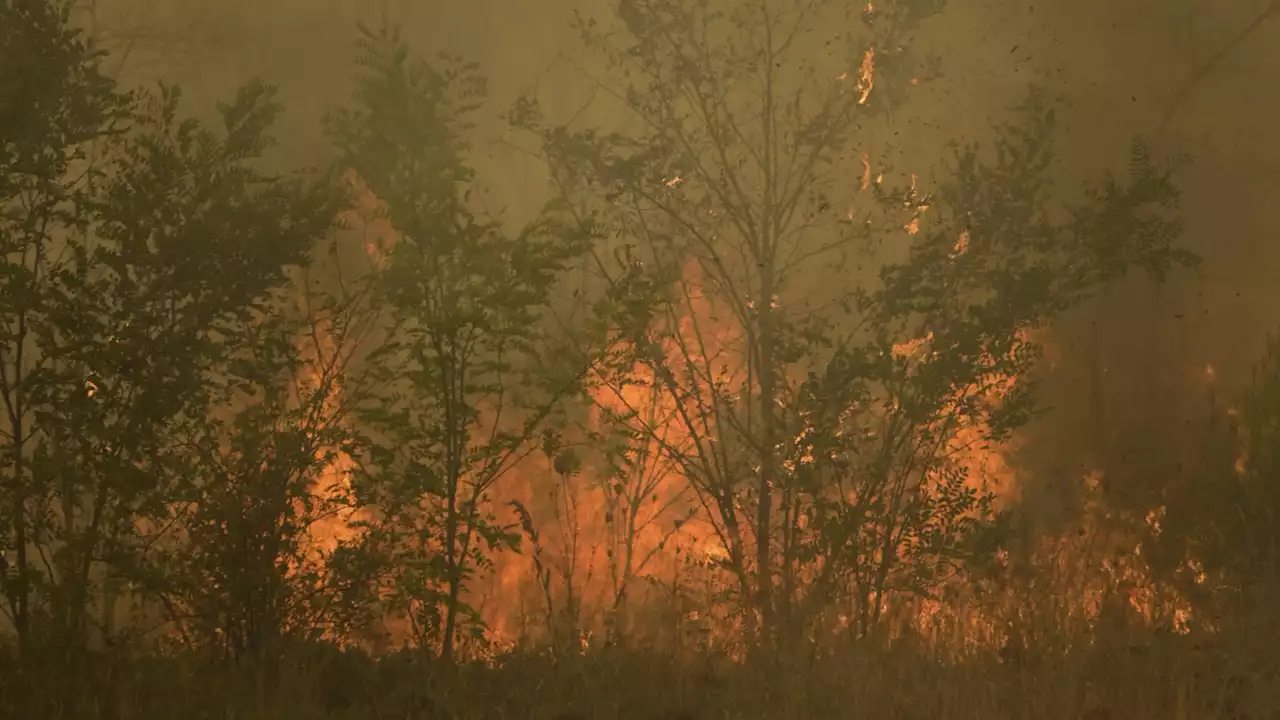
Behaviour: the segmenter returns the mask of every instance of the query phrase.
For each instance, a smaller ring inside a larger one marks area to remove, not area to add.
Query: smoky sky
[[[1056,178],[1067,189],[1111,171],[1123,172],[1132,137],[1144,136],[1157,154],[1186,154],[1192,161],[1181,176],[1186,244],[1206,259],[1202,269],[1174,277],[1161,289],[1137,278],[1059,322],[1051,334],[1056,362],[1045,371],[1045,397],[1055,410],[1028,439],[1036,469],[1070,473],[1088,451],[1092,409],[1082,401],[1086,359],[1102,369],[1108,414],[1119,425],[1179,411],[1151,405],[1150,397],[1198,398],[1208,365],[1225,384],[1242,380],[1268,333],[1280,327],[1280,255],[1275,208],[1280,202],[1280,92],[1280,0],[951,0],[946,10],[911,39],[921,51],[941,57],[942,79],[927,85],[889,126],[925,165],[952,140],[989,139],[992,127],[1034,83],[1063,98]],[[572,13],[608,14],[616,0],[95,0],[87,0],[83,15],[112,52],[121,79],[130,84],[164,79],[182,84],[193,108],[206,108],[255,75],[279,86],[286,107],[280,152],[296,163],[324,162],[319,116],[347,96],[356,23],[393,19],[424,56],[448,51],[478,62],[491,83],[491,116],[506,108],[519,94],[535,90],[554,116],[570,113],[587,99],[590,85],[563,62],[576,40],[568,21]],[[495,211],[517,219],[533,213],[545,197],[545,177],[539,163],[514,149],[497,118],[480,126],[474,161]]]

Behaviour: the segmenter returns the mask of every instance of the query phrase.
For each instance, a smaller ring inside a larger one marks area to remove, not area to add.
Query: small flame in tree
[[[874,47],[866,49],[859,71],[859,78],[857,87],[860,93],[859,104],[866,104],[874,87],[875,57],[876,52]]]

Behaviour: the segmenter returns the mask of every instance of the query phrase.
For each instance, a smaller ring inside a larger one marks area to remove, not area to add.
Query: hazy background
[[[1127,428],[1169,425],[1164,442],[1176,442],[1176,426],[1196,411],[1210,376],[1232,385],[1245,377],[1267,334],[1280,327],[1280,264],[1274,208],[1280,201],[1280,140],[1272,131],[1280,119],[1280,13],[1275,0],[1058,0],[1042,1],[952,0],[942,16],[922,29],[915,46],[942,58],[942,79],[917,87],[911,109],[874,132],[889,133],[926,184],[949,140],[981,139],[1033,82],[1064,98],[1059,166],[1061,182],[1068,189],[1107,170],[1123,171],[1131,137],[1143,135],[1159,154],[1186,153],[1195,161],[1182,176],[1187,244],[1206,258],[1200,272],[1179,277],[1161,290],[1137,279],[1057,325],[1049,341],[1055,356],[1044,397],[1056,411],[1027,432],[1019,460],[1042,484],[1085,464],[1084,457]],[[477,130],[475,158],[490,210],[518,223],[532,215],[546,198],[543,167],[520,150],[497,116],[521,93],[536,93],[554,119],[570,118],[591,96],[590,67],[582,67],[569,19],[574,11],[597,16],[612,12],[614,0],[84,0],[84,20],[111,51],[125,84],[163,79],[183,85],[192,109],[206,110],[252,76],[278,85],[288,112],[280,131],[282,159],[291,164],[323,163],[326,149],[319,132],[321,114],[345,99],[354,62],[355,22],[397,21],[422,55],[451,52],[479,62],[490,81],[491,103]],[[1082,392],[1091,379],[1100,383],[1101,394]],[[1041,499],[1048,507],[1062,500],[1051,492]]]
[[[1055,0],[1048,1],[952,0],[942,17],[923,30],[917,44],[942,57],[943,80],[922,88],[901,128],[926,155],[947,139],[977,137],[1034,81],[1072,100],[1064,115],[1062,163],[1070,176],[1086,177],[1124,160],[1128,140],[1137,132],[1165,151],[1192,153],[1196,166],[1184,177],[1190,240],[1210,258],[1213,300],[1238,321],[1235,344],[1222,337],[1211,346],[1255,344],[1244,340],[1278,320],[1262,290],[1273,285],[1276,251],[1268,238],[1268,210],[1280,197],[1280,142],[1271,131],[1280,117],[1280,18],[1266,20],[1236,41],[1274,2],[1267,0]],[[159,77],[182,85],[195,107],[206,108],[255,75],[279,86],[289,112],[282,138],[285,152],[304,160],[324,152],[318,133],[318,115],[345,97],[352,64],[355,21],[378,22],[384,15],[403,24],[407,35],[425,55],[446,50],[480,62],[490,81],[495,114],[520,93],[535,90],[553,112],[572,112],[586,100],[590,82],[559,59],[574,54],[576,40],[568,21],[574,11],[597,15],[612,10],[612,0],[144,0],[82,0],[103,42],[116,51],[122,80],[147,83]],[[485,178],[502,204],[520,213],[541,195],[540,169],[495,141],[501,130],[497,123],[484,130],[478,154],[491,158]],[[1201,77],[1177,107],[1162,137],[1156,137],[1181,90],[1209,59],[1229,45],[1232,50]]]
[[[1047,412],[996,443],[968,443],[954,464],[970,472],[966,487],[988,483],[1016,524],[991,523],[1001,546],[965,567],[964,583],[936,581],[942,597],[914,597],[903,642],[831,644],[858,610],[885,606],[862,588],[832,594],[814,628],[814,663],[714,669],[719,654],[754,639],[733,613],[753,605],[718,601],[726,585],[704,516],[664,508],[669,496],[689,489],[675,452],[653,453],[627,470],[627,482],[660,481],[631,499],[613,487],[608,462],[575,470],[571,451],[601,437],[570,430],[569,447],[536,445],[482,502],[504,523],[522,520],[521,553],[498,551],[463,591],[490,632],[463,656],[503,660],[454,675],[389,650],[412,633],[389,616],[373,659],[336,646],[364,643],[363,628],[278,651],[270,638],[230,638],[270,602],[297,595],[305,602],[290,614],[309,624],[305,574],[284,590],[255,593],[282,575],[279,561],[220,584],[216,574],[264,552],[221,548],[284,530],[258,523],[237,504],[277,476],[194,464],[165,460],[155,466],[165,483],[196,486],[198,511],[174,546],[156,552],[161,589],[129,587],[147,571],[78,550],[77,492],[104,504],[118,471],[98,462],[40,497],[63,500],[60,543],[85,574],[36,593],[53,611],[90,605],[75,589],[102,589],[103,652],[74,654],[81,630],[51,611],[49,627],[69,634],[10,666],[0,636],[0,708],[7,707],[6,677],[39,705],[83,706],[87,717],[188,717],[198,708],[227,708],[227,717],[472,717],[470,709],[492,704],[488,718],[686,720],[699,717],[911,717],[1204,718],[1247,717],[1235,701],[1252,691],[1258,706],[1276,710],[1275,536],[1280,360],[1272,359],[1273,386],[1245,389],[1268,336],[1280,331],[1280,139],[1280,0],[870,0],[878,11],[899,2],[947,6],[903,43],[922,60],[913,85],[882,73],[835,165],[848,174],[821,188],[823,205],[856,207],[864,156],[890,187],[930,192],[945,182],[951,143],[988,143],[1033,86],[1047,91],[1060,122],[1047,213],[1112,173],[1127,174],[1135,137],[1160,158],[1181,156],[1183,244],[1205,261],[1158,284],[1132,276],[1052,321],[1040,336],[1048,358],[1029,372]],[[265,164],[279,171],[332,166],[334,147],[321,130],[326,112],[352,102],[358,23],[400,26],[417,56],[452,53],[479,64],[491,92],[471,137],[478,201],[513,230],[538,216],[551,193],[532,138],[510,132],[501,115],[521,95],[536,96],[553,125],[632,130],[637,122],[596,91],[605,71],[584,51],[571,22],[575,12],[609,21],[621,0],[72,0],[77,20],[109,54],[105,68],[125,88],[167,81],[184,89],[183,111],[217,123],[215,107],[252,78],[277,86],[285,112]],[[199,641],[183,656],[157,638],[155,655],[115,638],[146,637],[165,621],[194,627],[210,649],[245,653],[243,668],[213,669]],[[865,280],[823,256],[788,279],[810,307]],[[369,561],[349,574],[358,580],[412,580],[417,560],[438,560],[434,539],[404,557],[374,541]],[[813,86],[860,80],[858,62],[825,55],[820,39],[798,49],[814,63]],[[336,371],[332,398],[394,402],[377,382]],[[675,318],[703,323],[721,345],[713,300],[700,293],[670,307]],[[124,420],[94,434],[46,476],[101,454]],[[358,222],[315,251],[369,259]],[[612,425],[594,386],[590,408],[563,405],[590,434]],[[595,296],[570,270],[543,312]],[[874,237],[887,258],[913,245],[896,218]],[[307,518],[320,545],[354,530],[341,517]],[[707,434],[734,456],[720,475],[735,481],[743,437],[716,429]],[[131,358],[112,369],[116,343],[93,337],[113,378],[136,385]],[[637,644],[621,653],[586,654],[592,629]],[[342,483],[349,459],[338,458],[297,477]],[[617,522],[617,508],[640,500],[654,512],[641,527]],[[137,512],[130,496],[111,502],[122,519],[163,520],[162,511]],[[558,334],[535,358],[549,369],[567,364]],[[374,483],[396,491],[417,473],[382,467]],[[892,545],[858,541],[848,562],[887,555]],[[186,594],[193,621],[161,606],[169,590]],[[625,526],[629,575],[617,581],[618,528]],[[410,544],[411,524],[388,521],[389,545]],[[254,237],[276,240],[283,224],[258,216]],[[661,415],[670,387],[632,404]],[[409,445],[423,437],[370,424],[369,431]],[[85,520],[88,550],[116,537]],[[72,437],[88,426],[75,417],[48,427]],[[856,13],[869,0],[837,0],[826,9]],[[170,485],[146,485],[161,503],[178,502]],[[809,71],[798,64],[777,71],[780,86]],[[658,559],[642,571],[632,565],[631,547]],[[263,448],[274,451],[284,433],[264,426]],[[322,396],[323,423],[348,432]],[[348,336],[328,324],[335,360]],[[890,88],[910,96],[903,107],[880,101]],[[377,589],[373,611],[401,611]],[[124,557],[145,567],[153,542]],[[341,624],[358,599],[321,619]],[[803,428],[840,435],[844,422]],[[811,21],[820,31],[845,32],[825,18]],[[206,435],[183,427],[172,443]],[[789,320],[805,314],[782,295]],[[301,302],[310,277],[289,287]],[[938,57],[941,77],[928,78],[931,57]],[[620,250],[605,231],[599,250]],[[999,279],[998,257],[981,277]],[[821,527],[811,537],[844,542]],[[206,224],[181,228],[199,240]],[[395,235],[384,218],[371,231]],[[858,273],[877,263],[859,254]],[[920,219],[926,238],[936,212]]]

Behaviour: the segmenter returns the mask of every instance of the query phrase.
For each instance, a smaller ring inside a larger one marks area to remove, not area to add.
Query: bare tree
[[[641,369],[664,393],[685,446],[671,442],[664,429],[644,425],[639,407],[628,407],[631,419],[677,463],[725,551],[724,565],[763,640],[793,635],[818,611],[840,597],[853,598],[864,630],[877,619],[888,595],[934,593],[988,534],[991,492],[969,476],[962,456],[993,445],[1029,416],[1031,386],[1014,380],[1032,366],[1039,350],[1030,331],[1137,263],[1157,270],[1182,257],[1168,247],[1178,227],[1160,214],[1175,195],[1166,172],[1135,145],[1131,186],[1110,181],[1067,222],[1056,221],[1047,178],[1054,114],[1036,95],[1021,111],[1022,124],[1002,127],[993,160],[966,146],[951,161],[952,178],[935,198],[919,189],[917,178],[892,189],[857,131],[877,113],[898,106],[910,78],[905,36],[941,3],[893,3],[860,7],[818,0],[724,3],[711,0],[629,0],[621,4],[617,29],[583,20],[582,34],[612,74],[597,87],[633,117],[636,131],[544,127],[535,102],[522,102],[513,113],[514,124],[539,132],[560,190],[621,240],[614,252],[595,259],[606,289],[598,305],[614,360],[596,378],[620,403]]]

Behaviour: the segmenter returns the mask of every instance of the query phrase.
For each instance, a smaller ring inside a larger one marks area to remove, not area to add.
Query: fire
[[[351,189],[355,203],[338,218],[348,227],[358,228],[363,246],[374,267],[384,262],[386,252],[396,243],[397,233],[385,216],[386,204],[376,196],[354,170],[348,169],[343,176]],[[307,360],[310,370],[301,390],[305,393],[324,392],[321,422],[329,422],[341,407],[345,390],[337,377],[333,377],[332,369],[341,365],[345,360],[341,355],[350,353],[352,348],[338,348],[329,329],[320,323],[311,339],[312,345],[298,347],[299,355]],[[307,530],[312,542],[311,554],[316,558],[332,552],[339,544],[357,538],[354,523],[367,518],[365,513],[345,509],[326,515]],[[325,463],[312,487],[317,497],[332,497],[350,494],[350,477],[355,462],[350,456],[331,447],[316,448],[316,459]],[[306,315],[310,312],[304,288],[296,298],[299,311]]]
[[[918,357],[932,340],[934,336],[930,331],[926,336],[898,343],[892,346],[892,351],[894,355],[900,358],[909,358]]]
[[[619,421],[644,428],[619,455],[624,462],[615,468],[595,457],[572,471],[561,471],[553,459],[535,453],[518,462],[487,499],[488,508],[506,508],[515,502],[528,509],[538,540],[525,536],[521,552],[495,554],[492,569],[469,589],[465,600],[478,609],[492,639],[505,643],[556,623],[569,624],[580,640],[645,611],[643,590],[650,585],[716,581],[713,567],[729,558],[729,550],[707,528],[707,521],[678,459],[695,441],[716,442],[714,426],[695,435],[681,412],[698,411],[697,403],[715,388],[727,393],[742,382],[745,371],[738,328],[719,319],[722,311],[705,291],[697,263],[686,264],[676,301],[662,321],[671,341],[659,349],[662,358],[633,365],[628,384],[598,382],[591,391],[593,406],[585,422],[584,436],[601,438]],[[1017,476],[1007,459],[1016,442],[988,443],[984,428],[974,424],[956,427],[947,449],[949,460],[965,468],[972,486],[994,492],[999,505],[1008,505],[1018,496]],[[376,265],[382,261],[397,235],[383,215],[384,205],[351,173],[360,202],[354,216],[363,232],[362,245]],[[1129,583],[1128,603],[1151,617],[1159,600],[1133,564],[1097,563],[1096,571]],[[935,336],[927,334],[893,345],[893,354],[908,360],[926,360]],[[1101,605],[1101,585],[1074,590],[1081,614],[1095,618]],[[923,603],[915,622],[924,626],[956,621],[942,605]],[[996,617],[975,612],[963,623],[981,637],[997,638]],[[338,457],[323,473],[319,485],[342,483],[351,459]],[[1017,377],[1006,377],[984,391],[995,404],[1017,385]],[[319,529],[331,545],[349,531],[348,520],[337,519]],[[868,51],[863,68],[863,96],[871,90],[874,51]],[[964,255],[970,242],[967,230],[958,235],[952,257]],[[872,181],[869,156],[863,155],[862,187]],[[682,622],[707,625],[706,612],[693,619],[685,609]],[[702,368],[692,369],[684,352],[693,347]],[[1174,613],[1185,623],[1186,609],[1178,607]],[[664,181],[669,188],[682,180],[674,176]],[[515,513],[506,517],[517,528]]]
[[[310,526],[307,531],[312,541],[311,553],[316,560],[331,552],[342,542],[354,539],[357,535],[353,523],[362,518],[362,514],[344,508],[334,513],[326,515]],[[353,459],[345,453],[330,447],[320,447],[315,450],[316,461],[325,463],[312,486],[313,493],[319,497],[334,497],[349,494],[351,490],[350,473],[355,465]],[[309,353],[314,355],[313,364],[305,390],[312,393],[324,391],[323,385],[327,382],[333,385],[324,400],[321,412],[321,422],[330,422],[339,409],[342,399],[343,390],[338,380],[324,377],[319,365],[331,361],[336,350],[331,334],[325,332],[318,332],[319,345]]]
[[[644,594],[646,578],[678,573],[682,554],[716,555],[715,541],[694,534],[699,527],[688,480],[672,457],[689,452],[693,439],[668,384],[689,379],[658,376],[648,362],[636,362],[626,383],[598,382],[592,389],[593,406],[587,421],[588,434],[607,435],[620,422],[637,432],[613,466],[600,457],[573,475],[560,475],[551,464],[522,463],[494,499],[500,505],[515,500],[526,506],[539,533],[539,546],[496,559],[482,615],[494,636],[510,636],[515,623],[527,622],[530,605],[542,613],[572,611],[583,632],[602,629],[616,610],[624,616],[612,619],[625,624],[628,600]],[[711,301],[702,291],[697,265],[692,263],[685,270],[683,310],[665,321],[684,342],[704,348],[716,383],[728,383],[739,369],[733,360],[728,332],[716,321]],[[670,343],[657,367],[680,368],[686,365],[677,343]],[[556,583],[535,577],[540,562]]]
[[[857,87],[860,93],[858,104],[866,104],[874,87],[875,55],[875,47],[866,49],[859,71],[860,75]]]
[[[733,326],[719,321],[716,305],[702,289],[702,277],[695,262],[685,266],[679,302],[666,321],[674,331],[663,356],[665,372],[679,373],[687,364],[686,348],[697,347],[696,358],[709,370],[697,376],[663,377],[643,362],[632,368],[632,382],[622,385],[602,383],[592,390],[595,407],[588,421],[593,432],[600,433],[621,417],[646,425],[638,441],[625,451],[631,475],[619,477],[592,466],[573,477],[554,480],[547,471],[523,467],[509,491],[528,503],[537,498],[536,485],[552,486],[542,504],[530,505],[535,521],[560,530],[560,543],[542,550],[558,569],[577,568],[578,578],[566,576],[560,582],[573,584],[583,629],[598,628],[610,608],[617,607],[622,582],[605,569],[637,559],[633,577],[677,578],[679,572],[691,572],[718,587],[712,566],[729,559],[729,550],[710,532],[697,533],[709,520],[694,503],[691,481],[672,457],[687,452],[693,442],[716,442],[717,430],[710,426],[694,437],[680,411],[697,412],[698,397],[709,395],[712,387],[733,388],[742,382],[745,370],[738,354],[740,341]],[[1007,504],[1017,484],[1006,458],[1011,443],[992,445],[986,441],[981,426],[956,427],[949,449],[952,460],[967,469],[973,486],[994,491]],[[532,581],[535,563],[529,553],[501,558],[497,565],[485,616],[496,635],[511,636],[516,606],[527,607],[538,589]],[[933,334],[894,345],[894,355],[922,359],[928,357]],[[1017,378],[1008,378],[986,391],[994,403],[1011,390]],[[682,400],[663,389],[663,382],[678,382]],[[569,587],[561,587],[558,601],[567,602]],[[642,508],[634,518],[624,515],[626,508]],[[628,538],[635,544],[626,551]],[[565,503],[571,494],[575,504]]]
[[[373,267],[380,268],[385,262],[386,254],[395,246],[399,234],[386,216],[387,204],[373,193],[366,182],[352,169],[348,169],[343,176],[344,181],[350,186],[354,201],[353,206],[342,213],[340,220],[349,227],[357,228],[363,248]]]

